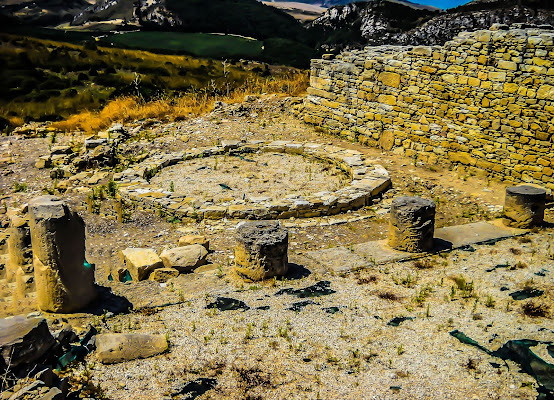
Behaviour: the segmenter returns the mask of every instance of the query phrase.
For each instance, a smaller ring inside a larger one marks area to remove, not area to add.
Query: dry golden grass
[[[247,94],[281,94],[291,96],[297,96],[305,92],[308,85],[308,72],[297,72],[275,77],[264,78],[258,77],[247,79],[244,85],[237,88],[229,88],[229,95],[215,96],[204,93],[189,93],[173,98],[165,98],[149,102],[145,102],[135,97],[123,97],[111,101],[99,112],[84,111],[69,117],[62,121],[56,122],[50,126],[63,131],[82,131],[88,133],[93,133],[105,128],[116,122],[129,122],[137,119],[150,118],[165,119],[171,121],[180,120],[203,114],[212,110],[215,101],[222,101],[229,104],[241,102]]]

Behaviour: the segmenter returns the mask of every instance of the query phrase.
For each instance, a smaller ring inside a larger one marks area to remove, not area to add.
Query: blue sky
[[[452,8],[469,2],[471,0],[410,0],[415,3],[429,5],[443,9]]]

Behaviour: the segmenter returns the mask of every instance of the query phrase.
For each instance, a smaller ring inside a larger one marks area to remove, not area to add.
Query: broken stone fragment
[[[140,358],[145,358],[160,354],[168,350],[168,343],[165,335],[135,334],[101,334],[96,336],[96,354],[100,362],[107,364],[123,362]]]
[[[90,264],[85,265],[85,225],[82,218],[75,212],[71,211],[67,205],[60,199],[54,196],[43,196],[33,199],[29,204],[29,216],[33,254],[33,261],[37,294],[37,304],[41,310],[52,312],[73,312],[81,309],[93,301],[96,297],[96,289],[94,279],[94,267]]]
[[[176,269],[172,268],[160,268],[155,270],[150,274],[151,275],[149,279],[160,283],[164,283],[168,281],[170,279],[178,276],[180,272]]]
[[[9,366],[12,368],[38,360],[40,358],[55,345],[55,340],[49,331],[47,323],[44,318],[27,318],[24,316],[9,317],[11,318],[0,319],[0,370],[7,368]]]
[[[189,272],[202,265],[206,264],[206,257],[208,252],[204,246],[197,244],[193,245],[164,250],[160,255],[164,265],[167,268],[174,268],[181,272]]]
[[[284,275],[288,272],[288,231],[284,228],[276,221],[255,221],[253,222],[246,222],[237,228],[236,237],[236,244],[234,252],[235,258],[235,270],[241,275],[255,281]]]
[[[141,281],[147,279],[152,271],[163,267],[163,263],[161,259],[153,249],[145,248],[127,248],[121,252],[122,268],[127,270],[134,281]]]
[[[180,247],[198,244],[198,245],[202,245],[205,249],[209,251],[209,241],[205,236],[199,235],[187,235],[180,238],[178,243]]]

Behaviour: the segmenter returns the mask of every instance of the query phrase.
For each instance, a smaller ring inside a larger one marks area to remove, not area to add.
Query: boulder
[[[100,334],[96,336],[96,355],[101,362],[106,364],[124,362],[140,358],[145,358],[160,354],[168,350],[168,343],[165,335],[137,334]]]
[[[164,265],[167,268],[174,268],[181,272],[189,272],[202,265],[206,264],[206,257],[208,252],[204,246],[197,244],[193,245],[164,250],[160,255]]]
[[[180,272],[176,269],[172,268],[160,268],[155,270],[150,274],[150,278],[148,279],[161,283],[167,282],[170,279],[178,276]]]
[[[178,244],[180,247],[198,244],[198,245],[202,245],[205,249],[209,251],[209,241],[205,236],[199,235],[187,235],[180,238],[179,239]]]
[[[67,313],[82,309],[96,298],[96,290],[94,278],[94,266],[85,262],[85,225],[82,218],[75,212],[71,211],[67,205],[59,198],[52,196],[43,196],[33,199],[29,204],[29,221],[33,254],[33,262],[38,306],[43,311]]]
[[[141,281],[147,279],[152,271],[159,268],[162,268],[164,264],[161,259],[153,249],[145,248],[127,248],[121,252],[121,257],[123,268],[130,272],[133,281]]]
[[[8,365],[12,368],[38,360],[40,358],[55,345],[55,340],[49,331],[47,323],[44,318],[27,318],[24,316],[9,317],[11,318],[0,319],[0,370],[5,369]]]

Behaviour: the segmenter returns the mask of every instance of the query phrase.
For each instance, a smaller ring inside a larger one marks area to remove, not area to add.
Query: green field
[[[163,51],[192,55],[197,57],[218,58],[247,58],[254,59],[259,58],[262,53],[263,42],[258,40],[244,38],[236,36],[200,33],[166,32],[145,32],[131,32],[122,34],[112,35],[101,40],[103,42],[112,43],[117,47],[135,48],[139,49]]]

